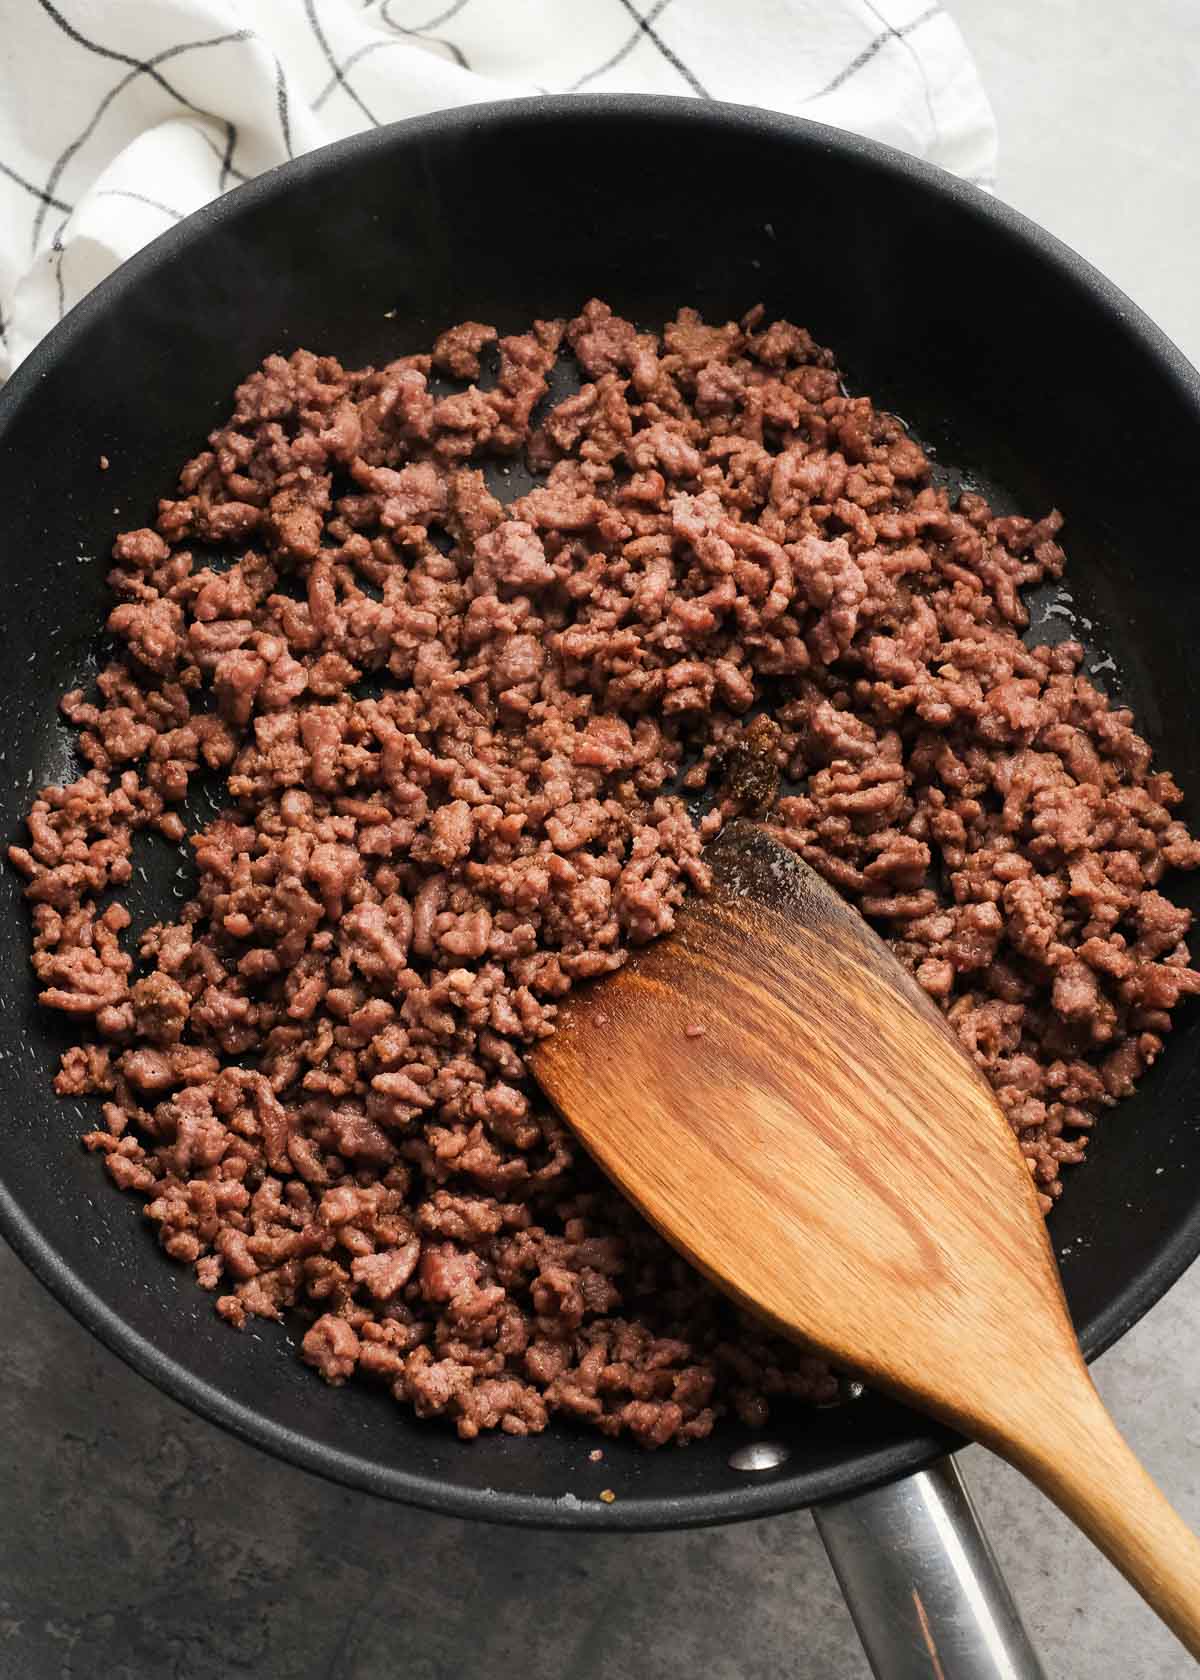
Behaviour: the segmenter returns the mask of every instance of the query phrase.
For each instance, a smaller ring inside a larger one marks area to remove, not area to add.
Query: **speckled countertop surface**
[[[506,1533],[389,1507],[282,1467],[198,1421],[123,1367],[74,1324],[6,1251],[0,1250],[6,1349],[0,1412],[0,1680],[387,1680],[467,1680],[509,1671],[533,1680],[616,1680],[653,1674],[657,1680],[865,1680],[868,1671],[809,1518],[804,1513],[724,1530],[623,1538]],[[1001,121],[1001,192],[1105,269],[1200,363],[1200,13],[1194,0],[976,0],[948,0],[977,54]],[[994,1542],[1053,1680],[1182,1680],[1195,1670],[1120,1579],[1015,1473],[973,1448],[962,1459]],[[1098,1385],[1150,1468],[1192,1523],[1200,1524],[1200,1267],[1097,1366]]]

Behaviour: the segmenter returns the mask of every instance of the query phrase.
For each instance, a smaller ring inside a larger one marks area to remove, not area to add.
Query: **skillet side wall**
[[[899,412],[935,454],[1014,510],[1064,509],[1073,608],[1096,625],[1090,639],[1117,658],[1122,695],[1184,790],[1200,790],[1196,649],[1200,636],[1190,517],[1200,440],[1200,379],[1129,302],[1046,234],[936,170],[831,129],[693,101],[576,98],[445,113],[338,144],[249,185],[165,236],[80,307],[16,375],[0,400],[0,683],[3,837],[16,839],[32,787],[72,774],[70,736],[57,719],[57,697],[94,673],[105,601],[105,554],[115,530],[147,522],[172,473],[224,416],[234,384],[267,352],[310,346],[357,366],[426,347],[442,327],[471,316],[511,331],[536,315],[571,314],[592,294],[649,325],[686,303],[722,319],[760,300],[835,348],[849,384]],[[313,1379],[269,1325],[232,1336],[188,1274],[164,1261],[136,1211],[74,1142],[91,1118],[48,1086],[65,1034],[35,1008],[18,881],[0,871],[0,1108],[0,1228],[61,1298],[125,1357],[189,1404],[271,1450],[358,1486],[459,1514],[531,1523],[628,1528],[733,1520],[814,1501],[913,1468],[950,1439],[882,1401],[797,1417],[778,1431],[794,1448],[784,1472],[749,1482],[726,1467],[736,1433],[668,1455],[609,1445],[602,1466],[587,1463],[592,1438],[557,1429],[535,1442],[488,1439],[466,1448],[363,1387],[334,1392]],[[1200,1010],[1191,1007],[1136,1097],[1101,1122],[1088,1166],[1072,1173],[1051,1227],[1086,1350],[1104,1347],[1150,1305],[1200,1248],[1200,1215],[1190,1181],[1200,1158],[1197,1091]],[[160,908],[177,860],[148,840],[137,854]]]

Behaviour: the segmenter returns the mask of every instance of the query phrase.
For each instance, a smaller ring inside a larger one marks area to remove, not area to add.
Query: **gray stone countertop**
[[[186,1413],[103,1351],[2,1251],[0,1281],[6,1306],[6,1380],[0,1387],[0,1680],[221,1680],[242,1674],[277,1680],[466,1680],[508,1672],[532,1680],[698,1680],[866,1680],[867,1667],[808,1516],[801,1513],[729,1529],[639,1537],[561,1536],[497,1531],[387,1506],[280,1466]],[[1002,126],[1000,191],[1108,273],[1200,362],[1200,9],[1185,0],[950,0],[978,57]],[[1008,1468],[973,1448],[962,1459],[993,1540],[1053,1680],[1180,1680],[1195,1670],[1116,1573]],[[1192,1524],[1200,1524],[1200,1267],[1097,1365],[1099,1387],[1149,1467]]]

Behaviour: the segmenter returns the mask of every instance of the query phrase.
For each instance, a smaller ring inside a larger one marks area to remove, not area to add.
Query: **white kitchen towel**
[[[0,0],[0,377],[4,377],[87,291],[154,236],[233,185],[305,151],[362,129],[437,109],[506,97],[575,91],[656,93],[740,102],[807,116],[880,139],[990,188],[996,155],[994,121],[971,57],[951,16],[927,0],[367,0],[82,0]]]

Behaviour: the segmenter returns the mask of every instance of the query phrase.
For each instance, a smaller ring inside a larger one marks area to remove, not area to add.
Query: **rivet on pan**
[[[765,1441],[753,1441],[736,1449],[730,1454],[728,1462],[731,1468],[744,1472],[761,1472],[776,1469],[785,1463],[790,1455],[789,1449],[780,1443]]]

